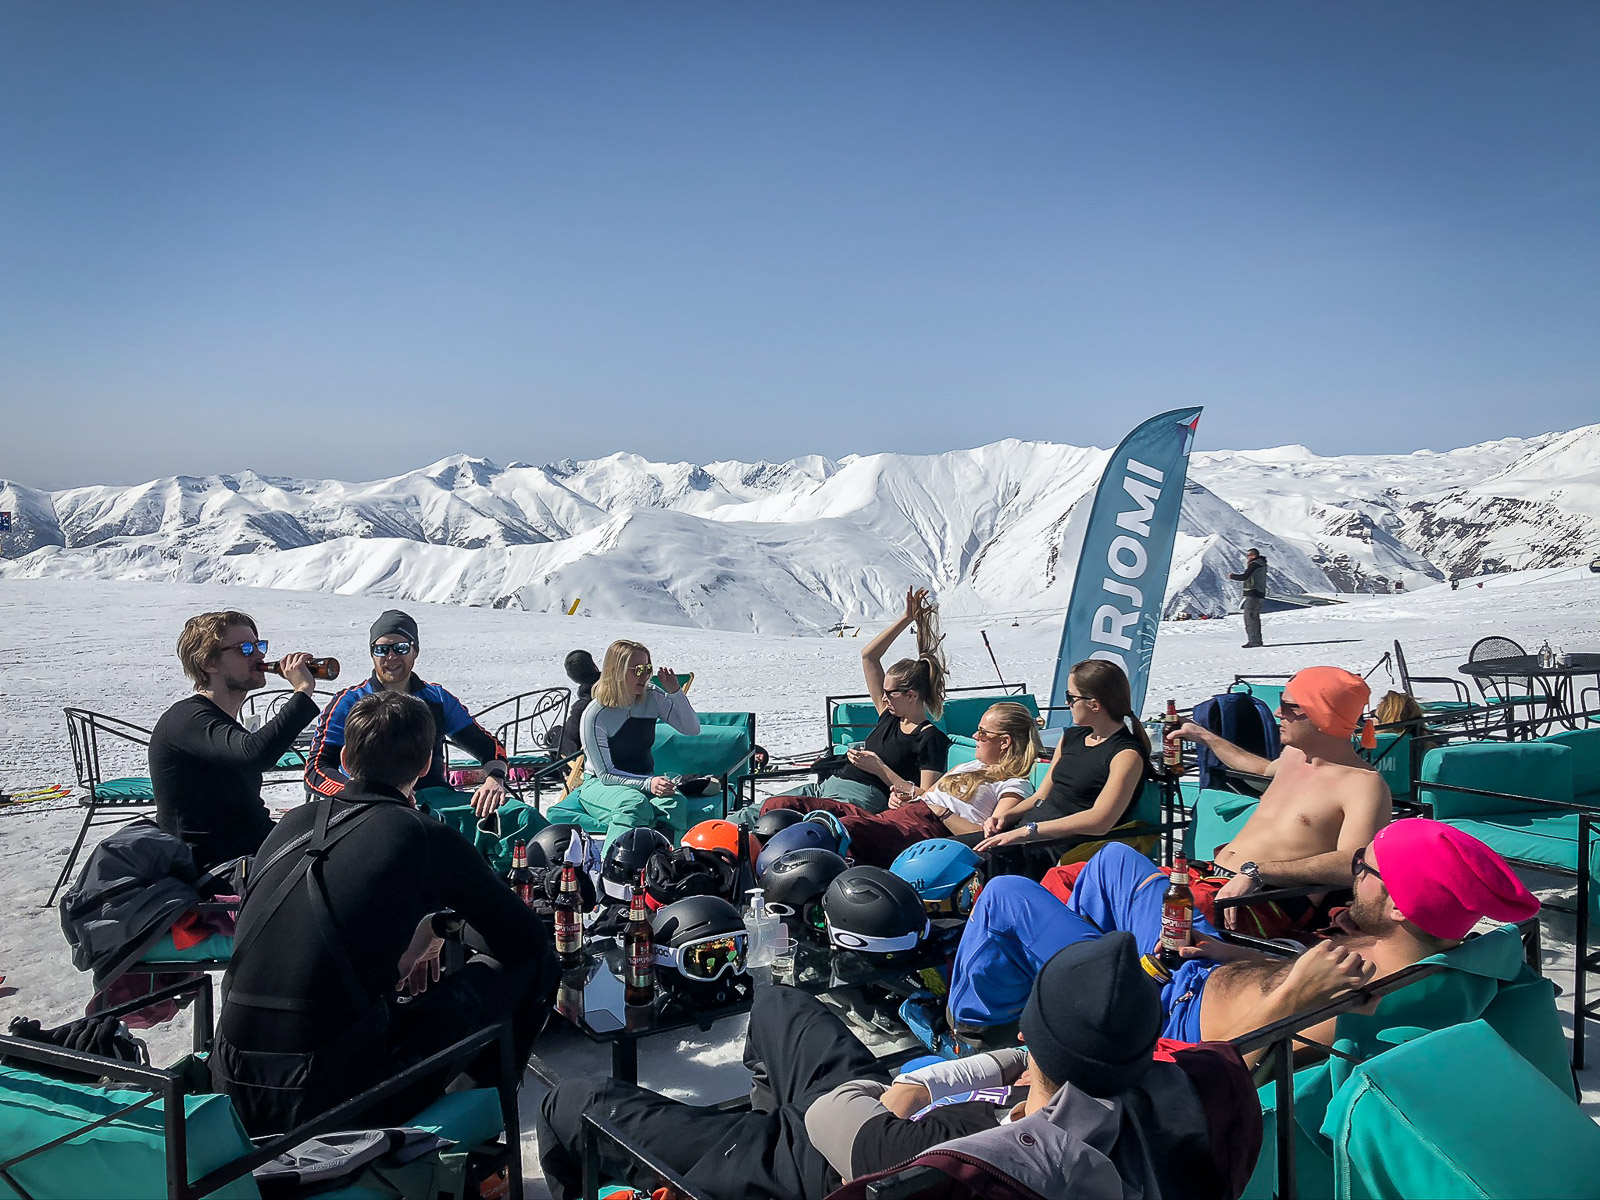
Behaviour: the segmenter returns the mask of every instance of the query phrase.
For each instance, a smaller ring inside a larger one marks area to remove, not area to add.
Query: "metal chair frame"
[[[23,1039],[0,1036],[0,1055],[11,1060],[57,1067],[149,1090],[147,1098],[44,1144],[0,1162],[0,1176],[19,1196],[28,1194],[9,1173],[15,1165],[160,1100],[163,1108],[167,1195],[170,1200],[196,1200],[249,1173],[284,1152],[320,1134],[349,1127],[352,1118],[451,1061],[498,1043],[501,1059],[500,1103],[506,1143],[489,1156],[490,1166],[508,1168],[512,1200],[522,1199],[521,1132],[516,1090],[518,1080],[510,1023],[505,1022],[468,1036],[297,1127],[258,1144],[252,1151],[192,1182],[188,1177],[185,1095],[197,1093],[173,1070],[141,1066]],[[98,1015],[120,1017],[156,1001],[179,998],[190,991],[196,992],[195,1051],[210,1048],[212,1003],[208,975],[171,986]]]
[[[127,742],[147,750],[152,731],[125,719],[81,708],[64,707],[76,781],[86,794],[80,801],[87,811],[63,866],[43,906],[50,907],[69,879],[89,830],[93,826],[124,823],[155,809],[154,800],[129,801],[107,800],[100,797],[98,790],[105,780],[101,770],[99,740],[102,735]],[[120,810],[115,816],[97,816],[100,810],[109,808]]]

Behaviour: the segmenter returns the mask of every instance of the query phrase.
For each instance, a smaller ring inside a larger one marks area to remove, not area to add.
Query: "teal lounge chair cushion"
[[[1376,746],[1368,758],[1374,763],[1389,789],[1392,797],[1398,800],[1407,800],[1411,798],[1414,786],[1411,763],[1411,746],[1413,735],[1410,731],[1396,732],[1381,732],[1376,735]]]
[[[1479,742],[1446,745],[1430,749],[1423,758],[1418,787],[1418,800],[1431,806],[1436,819],[1470,817],[1514,811],[1545,812],[1537,806],[1464,793],[1446,792],[1428,788],[1428,783],[1439,783],[1571,803],[1574,795],[1570,748],[1547,742]]]
[[[1192,821],[1185,832],[1185,849],[1190,858],[1210,861],[1218,848],[1231,840],[1245,823],[1259,802],[1259,797],[1213,789],[1204,789],[1197,792]]]
[[[304,753],[298,750],[292,749],[280,756],[275,765],[276,769],[285,770],[303,770],[307,764]]]
[[[935,723],[951,736],[971,737],[985,712],[996,703],[1013,702],[1022,704],[1035,719],[1040,715],[1037,700],[1031,693],[1010,694],[998,694],[947,697],[942,714]]]
[[[1232,690],[1245,691],[1266,705],[1269,710],[1275,712],[1281,700],[1286,685],[1252,682],[1236,684]]]
[[[1341,1200],[1395,1200],[1533,1196],[1559,1198],[1593,1197],[1600,1177],[1600,1127],[1505,1042],[1485,1021],[1473,1021],[1426,1034],[1357,1067],[1330,1102],[1322,1132],[1334,1148],[1335,1190]]]
[[[1594,796],[1600,793],[1600,729],[1587,728],[1560,732],[1541,739],[1545,743],[1564,746],[1569,750],[1574,794],[1580,796]]]
[[[97,804],[155,804],[155,798],[152,784],[149,778],[141,777],[128,777],[102,781],[94,788]]]
[[[167,1196],[162,1101],[158,1099],[109,1123],[8,1169],[29,1195],[67,1200],[100,1200],[105,1197],[158,1198]],[[11,1067],[0,1067],[0,1153],[7,1159],[148,1098],[148,1093],[64,1082]],[[191,1182],[246,1154],[252,1147],[226,1095],[208,1094],[185,1097],[188,1167]],[[231,1200],[260,1197],[253,1177],[247,1175],[211,1194]],[[0,1198],[18,1198],[19,1192],[0,1180]]]
[[[1574,814],[1555,812],[1544,813],[1523,809],[1513,812],[1447,819],[1446,823],[1473,835],[1507,858],[1569,872],[1577,870],[1578,816]]]
[[[870,734],[880,718],[877,709],[869,700],[843,702],[834,707],[829,730],[829,741],[835,752],[841,752],[846,745],[852,742],[863,741]]]

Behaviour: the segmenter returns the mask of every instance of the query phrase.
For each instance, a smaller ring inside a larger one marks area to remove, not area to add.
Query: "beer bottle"
[[[336,680],[341,670],[338,658],[328,657],[311,658],[307,666],[313,677],[319,680]],[[281,661],[272,661],[262,664],[262,669],[267,673],[283,675]]]
[[[528,866],[526,843],[522,841],[516,841],[513,847],[511,867],[506,877],[507,882],[519,899],[527,906],[533,907],[535,896],[533,875]]]
[[[553,908],[555,946],[560,963],[565,969],[577,966],[582,962],[583,931],[580,894],[575,865],[569,861],[562,866],[559,891]]]
[[[1176,737],[1176,732],[1182,723],[1175,705],[1175,700],[1169,698],[1161,726],[1165,766],[1168,774],[1179,774],[1183,767],[1183,749],[1181,740]]]
[[[1194,900],[1189,878],[1187,859],[1181,854],[1174,858],[1169,877],[1169,886],[1163,898],[1160,946],[1160,962],[1168,971],[1176,971],[1184,960],[1179,953],[1180,948],[1192,944]]]
[[[645,872],[641,871],[632,893],[627,928],[624,939],[624,953],[626,965],[624,1004],[631,1006],[650,1005],[654,1001],[656,979],[652,928],[645,902]]]

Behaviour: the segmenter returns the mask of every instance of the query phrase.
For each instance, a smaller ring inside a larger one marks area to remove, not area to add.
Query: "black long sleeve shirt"
[[[257,732],[250,732],[204,695],[193,695],[175,704],[157,721],[148,750],[150,774],[155,795],[158,825],[192,846],[197,864],[204,870],[242,855],[254,854],[274,826],[260,795],[264,771],[271,768],[319,713],[311,696],[297,692]]]

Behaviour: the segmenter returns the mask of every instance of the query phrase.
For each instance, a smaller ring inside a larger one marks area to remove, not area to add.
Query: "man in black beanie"
[[[577,685],[577,691],[563,726],[558,747],[558,756],[565,757],[581,751],[581,725],[583,713],[592,699],[592,689],[601,677],[600,669],[588,650],[576,649],[568,653],[564,661],[564,669],[568,678]]]
[[[449,740],[484,765],[485,779],[472,796],[473,807],[481,817],[495,812],[506,799],[507,752],[495,737],[478,725],[463,704],[442,686],[424,681],[414,670],[421,651],[417,622],[402,610],[385,610],[368,630],[373,669],[370,678],[339,693],[325,708],[315,730],[305,775],[306,786],[313,795],[342,796],[348,780],[340,764],[346,715],[360,699],[384,691],[411,695],[424,702],[433,716],[435,729],[433,760],[417,785],[417,790],[450,787],[445,772],[445,740]]]

